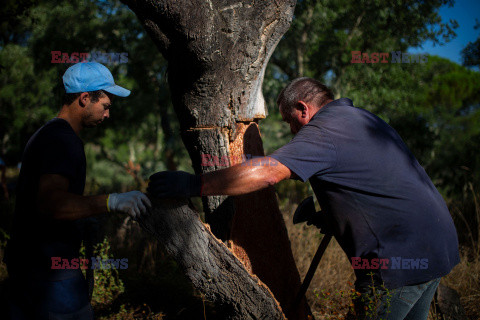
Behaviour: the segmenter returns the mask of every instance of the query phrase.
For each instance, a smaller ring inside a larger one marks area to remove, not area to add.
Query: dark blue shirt
[[[68,122],[59,118],[55,118],[38,130],[29,140],[23,154],[21,169],[16,192],[16,202],[12,236],[7,249],[7,263],[11,272],[30,270],[39,273],[51,275],[57,271],[51,270],[51,257],[60,257],[69,259],[78,257],[81,241],[83,236],[81,227],[84,219],[73,221],[64,221],[49,219],[41,215],[36,205],[40,177],[44,174],[57,174],[66,177],[69,182],[68,192],[80,195],[84,192],[86,172],[86,163],[83,142],[76,134]],[[62,275],[63,278],[71,275]]]
[[[271,156],[287,167],[303,181],[309,180],[332,232],[354,266],[358,282],[365,283],[369,281],[368,273],[374,271],[389,289],[425,282],[446,275],[459,262],[458,241],[456,230],[446,204],[426,173],[409,150],[395,130],[375,115],[365,110],[354,107],[350,99],[343,98],[329,103],[317,112],[308,124],[304,126],[288,144],[274,152]],[[383,264],[377,264],[380,259],[386,259]]]

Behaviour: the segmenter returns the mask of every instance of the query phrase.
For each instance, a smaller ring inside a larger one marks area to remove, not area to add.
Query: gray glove
[[[147,196],[143,193],[139,191],[131,191],[124,193],[113,193],[108,196],[107,203],[107,207],[109,212],[111,211],[125,213],[129,214],[135,221],[141,214],[147,213],[147,207],[150,208],[151,207],[151,203]]]

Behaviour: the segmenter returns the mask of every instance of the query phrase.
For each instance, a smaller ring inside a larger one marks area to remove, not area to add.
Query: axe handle
[[[298,293],[294,302],[295,309],[297,307],[304,296],[306,292],[315,273],[319,263],[332,237],[332,233],[326,233],[323,238],[319,246],[311,263],[308,271],[306,275]]]

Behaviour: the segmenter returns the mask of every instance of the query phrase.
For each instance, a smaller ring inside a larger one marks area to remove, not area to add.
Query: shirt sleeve
[[[302,128],[290,142],[273,153],[270,156],[289,168],[293,172],[304,182],[314,175],[319,174],[327,174],[335,165],[337,156],[335,146],[328,135],[319,128],[314,126],[307,125]]]
[[[63,135],[61,134],[50,138],[48,142],[43,145],[43,149],[40,153],[40,174],[58,174],[66,177],[71,181],[77,176],[78,172],[77,172],[80,161],[80,155],[78,151],[78,142],[68,139],[68,135]]]

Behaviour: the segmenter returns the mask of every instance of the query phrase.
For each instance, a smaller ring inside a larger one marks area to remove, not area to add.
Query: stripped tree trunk
[[[281,37],[289,27],[293,14],[295,0],[236,1],[204,0],[179,1],[175,0],[123,0],[136,14],[168,62],[168,78],[174,107],[181,126],[182,138],[191,158],[196,173],[208,172],[240,162],[243,156],[260,156],[264,154],[257,122],[266,116],[265,104],[261,89],[265,70],[268,60]],[[304,301],[296,310],[291,309],[295,294],[300,286],[300,279],[292,254],[285,225],[280,214],[273,187],[240,197],[204,197],[203,201],[206,220],[215,236],[226,242],[248,270],[258,276],[270,289],[278,300],[289,319],[305,319],[308,307]]]
[[[248,273],[241,262],[231,253],[221,240],[217,239],[201,221],[198,215],[189,208],[186,200],[152,200],[154,208],[149,215],[145,215],[138,221],[141,226],[152,234],[164,247],[166,252],[172,256],[182,268],[197,290],[201,292],[207,300],[214,303],[216,313],[223,319],[272,319],[276,320],[285,319],[279,304],[273,297],[268,288],[256,277]]]

